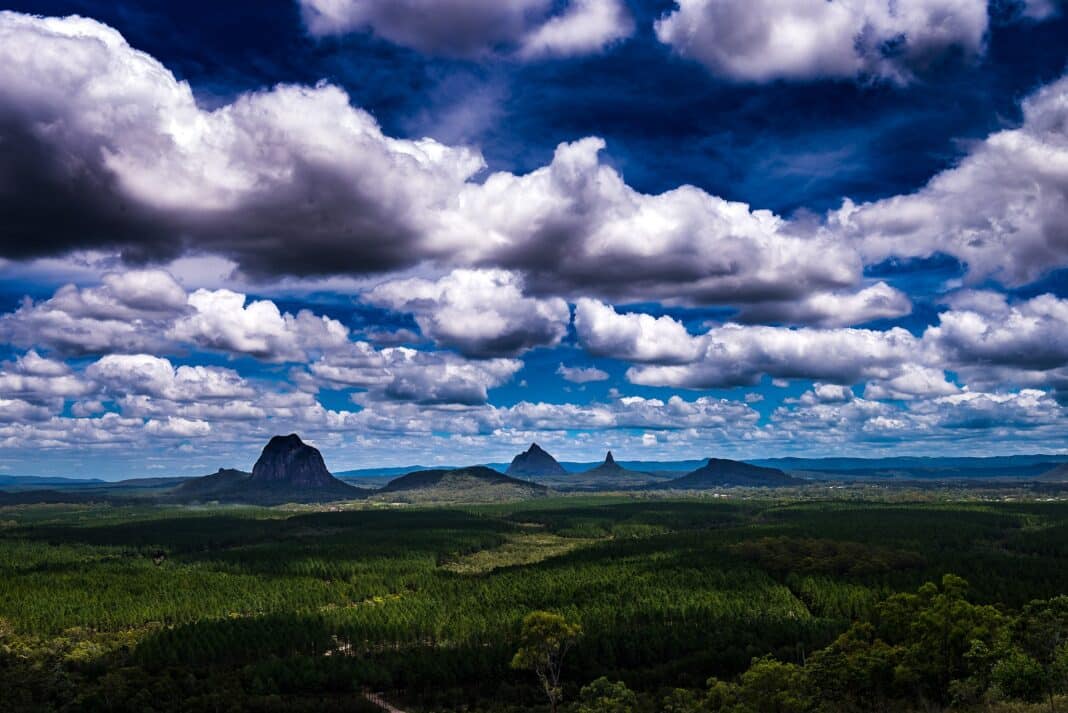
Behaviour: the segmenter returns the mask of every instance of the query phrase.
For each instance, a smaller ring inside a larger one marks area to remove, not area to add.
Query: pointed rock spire
[[[611,450],[609,450],[606,455],[604,463],[605,465],[609,465],[616,464]]]
[[[565,469],[547,452],[536,443],[532,443],[528,450],[515,456],[506,472],[509,476],[529,476],[562,475],[566,474]]]

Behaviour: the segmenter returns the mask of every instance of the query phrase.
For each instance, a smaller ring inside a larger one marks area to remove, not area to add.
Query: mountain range
[[[254,465],[251,473],[233,469],[221,469],[216,473],[186,481],[176,487],[170,497],[178,502],[203,501],[240,502],[270,505],[291,502],[320,502],[363,498],[370,492],[348,484],[330,474],[319,450],[305,443],[295,434],[272,437]]]
[[[902,457],[878,459],[844,458],[807,459],[797,458],[764,459],[747,462],[716,458],[700,461],[675,461],[669,462],[617,461],[609,450],[603,462],[590,464],[561,463],[535,442],[505,466],[476,465],[458,468],[386,468],[330,474],[319,450],[303,442],[297,434],[272,437],[249,472],[225,467],[207,476],[138,478],[115,482],[92,479],[0,475],[0,505],[39,502],[89,502],[101,500],[185,503],[244,503],[268,505],[367,499],[415,502],[493,500],[538,497],[554,491],[704,490],[737,487],[771,487],[802,486],[813,481],[926,483],[949,482],[987,482],[1008,485],[1017,483],[1052,489],[1068,487],[1068,457],[1046,454],[987,458],[928,458]]]

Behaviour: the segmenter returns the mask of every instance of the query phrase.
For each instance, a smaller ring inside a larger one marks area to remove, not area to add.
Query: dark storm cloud
[[[36,125],[47,125],[47,119],[32,121],[8,107],[0,116],[0,197],[0,248],[5,258],[22,259],[61,254],[71,250],[105,247],[133,248],[136,254],[160,258],[176,256],[180,252],[179,233],[166,215],[146,207],[123,193],[113,172],[103,165],[98,151],[81,152],[62,149]]]
[[[120,250],[128,261],[138,263],[174,259],[188,250],[213,252],[233,259],[249,275],[310,275],[374,272],[410,265],[427,255],[412,249],[418,232],[400,216],[371,198],[352,191],[347,178],[325,167],[304,163],[294,164],[291,184],[273,193],[252,196],[223,211],[198,211],[195,204],[183,209],[157,209],[124,191],[115,172],[102,161],[103,146],[58,146],[42,134],[40,117],[31,122],[10,115],[0,120],[0,205],[4,223],[0,229],[0,249],[4,258],[21,259],[58,255],[74,250],[99,248]]]
[[[13,163],[34,181],[34,195],[25,195],[13,175],[7,180],[5,208],[14,215],[0,248],[7,257],[61,253],[73,247],[116,247],[135,262],[162,259],[189,251],[224,255],[255,276],[383,272],[430,261],[446,266],[501,267],[525,274],[525,288],[533,293],[701,303],[765,303],[760,319],[773,319],[774,304],[833,292],[841,298],[861,282],[860,244],[876,261],[900,253],[922,256],[942,250],[966,261],[976,274],[989,274],[984,250],[962,238],[975,228],[965,220],[953,227],[953,211],[934,222],[925,217],[932,190],[837,211],[825,225],[816,218],[788,219],[686,185],[656,194],[638,191],[600,154],[605,142],[594,137],[558,146],[550,162],[522,175],[501,171],[472,181],[484,165],[480,153],[432,141],[391,138],[339,88],[322,83],[313,88],[288,85],[242,95],[210,111],[198,106],[190,89],[150,56],[132,49],[116,31],[88,19],[45,20],[9,13],[2,16],[7,73],[0,72],[0,100],[16,123],[9,133],[21,145]],[[1030,100],[1022,129],[998,134],[974,147],[960,169],[947,169],[931,186],[955,185],[943,206],[968,211],[969,185],[986,196],[990,177],[973,169],[1010,136],[1056,151],[1058,97],[1065,87],[1060,81]],[[1035,263],[1060,264],[1060,213],[1051,199],[1039,220],[1042,237],[1011,251],[1006,279],[1019,282],[1042,276]],[[1054,198],[1060,183],[1019,157],[1021,201],[1032,177],[1050,186]],[[985,209],[1018,217],[1012,194],[982,199]],[[831,324],[835,316],[795,310],[782,319]],[[36,225],[46,237],[26,248],[28,225]],[[63,208],[51,212],[39,196],[57,193]],[[963,237],[946,243],[939,236],[956,232]],[[896,306],[874,315],[886,317],[902,311]],[[997,246],[1003,238],[991,233],[987,242]],[[998,226],[998,215],[989,215],[986,224]]]

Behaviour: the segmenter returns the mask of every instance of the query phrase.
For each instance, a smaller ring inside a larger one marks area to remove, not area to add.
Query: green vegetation
[[[362,693],[373,689],[405,711],[542,712],[559,699],[561,711],[730,713],[942,710],[973,711],[1068,710],[1068,527],[1068,502],[978,501],[876,502],[853,494],[835,500],[576,497],[483,505],[390,508],[368,503],[349,509],[194,508],[98,505],[0,507],[0,708],[14,711],[375,710]],[[533,646],[532,612],[552,612],[552,622],[582,626],[567,655],[552,699],[531,671]]]
[[[549,701],[551,713],[556,713],[563,697],[562,682],[562,669],[565,656],[582,635],[582,628],[578,623],[569,621],[562,615],[550,612],[536,611],[524,617],[519,636],[519,648],[512,660],[512,668],[534,671]]]

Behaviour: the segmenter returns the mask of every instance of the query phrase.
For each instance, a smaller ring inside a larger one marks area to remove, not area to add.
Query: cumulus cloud
[[[178,319],[168,331],[167,336],[177,341],[191,343],[203,347],[238,354],[252,355],[269,361],[305,361],[309,352],[322,351],[341,348],[348,343],[348,329],[338,321],[322,316],[317,316],[308,310],[300,310],[296,316],[287,313],[283,314],[273,302],[266,300],[253,301],[245,307],[246,295],[223,289],[212,291],[200,289],[188,296],[188,302],[194,311]]]
[[[255,392],[236,371],[227,368],[183,365],[176,367],[167,359],[146,354],[111,354],[103,357],[86,368],[86,376],[112,391],[122,394],[141,394],[176,401],[194,401],[204,399],[220,399],[250,396]]]
[[[791,328],[731,324],[715,327],[700,335],[690,335],[683,325],[669,316],[655,317],[639,313],[618,314],[611,306],[591,300],[580,300],[576,308],[575,323],[580,342],[590,353],[648,365],[631,367],[627,373],[628,379],[640,385],[706,388],[753,385],[766,375],[775,379],[792,378],[815,379],[838,384],[850,384],[866,379],[890,379],[900,375],[903,366],[926,358],[923,343],[906,330],[897,327],[890,330]]]
[[[488,390],[508,382],[523,365],[520,360],[502,358],[471,361],[447,352],[425,352],[403,347],[376,348],[365,342],[354,342],[345,350],[326,355],[310,364],[308,370],[311,376],[324,384],[365,388],[372,399],[389,399],[430,404],[441,403],[479,404],[488,401]]]
[[[48,419],[54,415],[54,411],[47,407],[31,403],[22,399],[14,399],[0,398],[0,422],[16,422],[39,421]]]
[[[567,381],[579,384],[608,380],[610,378],[608,373],[595,367],[569,367],[561,363],[558,367],[555,373]]]
[[[937,350],[945,363],[960,372],[966,380],[985,386],[1006,382],[1038,385],[1046,383],[1062,389],[1068,386],[1065,370],[1068,362],[1068,301],[1048,294],[1012,304],[1000,293],[965,291],[954,296],[950,301],[952,309],[939,314],[939,324],[926,329],[924,340]]]
[[[869,382],[864,391],[865,398],[880,400],[891,399],[900,400],[951,395],[962,391],[957,385],[947,380],[944,370],[916,364],[903,364],[899,373],[890,378]]]
[[[35,402],[61,400],[85,395],[92,392],[93,387],[78,375],[64,362],[42,357],[33,349],[0,367],[0,396],[14,396]]]
[[[386,282],[365,295],[370,302],[413,314],[423,334],[441,345],[455,348],[465,355],[477,357],[514,356],[535,347],[557,345],[566,334],[571,312],[562,298],[537,299],[524,296],[520,276],[499,270],[457,270],[436,281],[415,278]]]
[[[599,160],[604,140],[590,138],[559,146],[550,165],[521,176],[503,172],[490,175],[482,185],[466,184],[449,217],[449,243],[457,259],[524,271],[528,290],[553,294],[597,295],[630,300],[657,299],[703,303],[785,300],[820,291],[851,286],[859,281],[861,265],[852,245],[827,235],[807,235],[768,211],[752,210],[746,204],[726,201],[689,185],[656,195],[643,194],[628,186],[617,171]]]
[[[621,0],[573,0],[562,14],[551,18],[528,34],[522,41],[519,56],[526,58],[549,56],[571,56],[599,51],[610,43],[631,36],[635,25]]]
[[[63,286],[49,299],[36,303],[27,299],[13,312],[0,316],[0,340],[22,347],[46,347],[68,355],[120,352],[162,351],[187,344],[237,355],[250,355],[268,361],[305,361],[311,354],[342,347],[348,343],[348,329],[335,320],[302,310],[295,315],[281,312],[273,302],[266,300],[253,301],[245,307],[246,295],[227,290],[198,290],[188,295],[169,273],[157,269],[105,274],[102,285],[89,287]]]
[[[837,327],[850,326],[880,319],[892,319],[908,315],[913,307],[907,295],[882,281],[856,292],[837,292],[817,293],[792,301],[766,302],[747,305],[739,312],[738,320],[744,322],[778,322],[826,327]]]
[[[1043,88],[1023,102],[1024,123],[1018,128],[999,132],[978,143],[958,165],[935,176],[917,192],[858,205],[848,201],[829,217],[827,228],[860,245],[867,262],[876,262],[891,256],[927,256],[937,253],[951,254],[967,265],[969,281],[976,283],[990,277],[1012,286],[1030,282],[1051,270],[1068,264],[1068,78],[1063,78]]]
[[[1013,304],[1001,293],[962,291],[950,297],[950,308],[939,313],[939,321],[918,337],[901,328],[881,330],[849,328],[795,328],[728,323],[694,336],[672,317],[633,313],[620,314],[610,306],[591,300],[580,301],[576,309],[576,329],[580,344],[594,354],[636,363],[627,372],[628,379],[640,385],[691,388],[709,388],[751,385],[768,375],[778,386],[790,379],[808,379],[842,385],[867,382],[867,398],[905,400],[959,394],[962,388],[946,378],[946,370],[957,372],[964,382],[984,389],[1000,384],[1053,387],[1059,392],[1068,392],[1068,313],[1068,301],[1047,294]]]
[[[522,272],[531,293],[677,300],[703,303],[781,300],[856,285],[862,267],[855,247],[832,236],[813,235],[772,214],[685,186],[657,195],[640,194],[598,158],[605,142],[597,137],[559,145],[551,164],[521,176],[499,171],[480,183],[472,180],[485,164],[478,152],[425,139],[403,140],[386,136],[370,114],[353,106],[337,86],[283,86],[239,96],[234,102],[210,111],[197,107],[191,88],[151,57],[130,47],[113,28],[82,18],[40,18],[0,12],[0,135],[12,149],[0,167],[0,199],[9,210],[0,256],[23,258],[94,248],[120,249],[127,260],[166,259],[188,251],[228,258],[247,274],[309,276],[381,272],[433,261],[444,265],[494,267]]]
[[[682,55],[698,61],[716,75],[737,81],[764,82],[778,79],[807,80],[822,78],[877,78],[902,83],[912,80],[915,73],[953,53],[971,57],[982,52],[988,24],[987,0],[742,0],[676,0],[676,8],[655,23],[656,37]]]
[[[27,298],[14,312],[0,316],[0,339],[20,347],[46,346],[66,353],[85,354],[115,350],[134,351],[156,348],[163,343],[162,332],[168,322],[187,309],[185,291],[168,273],[158,270],[134,270],[121,273],[110,273],[104,276],[102,286],[81,288],[71,284],[62,286],[50,299],[37,303]]]
[[[592,354],[634,362],[679,363],[691,362],[698,356],[700,349],[700,340],[689,334],[684,326],[669,316],[654,317],[644,313],[630,313],[620,314],[611,306],[595,300],[583,298],[576,303],[575,326],[580,344]]]
[[[698,357],[689,363],[673,365],[653,365],[630,367],[627,378],[635,384],[703,389],[757,384],[762,377],[811,379],[849,385],[865,379],[888,379],[898,374],[902,366],[917,358],[921,343],[907,331],[899,328],[883,331],[856,329],[796,329],[728,324],[710,330],[699,338],[700,350]]]
[[[174,257],[190,245],[233,258],[247,271],[313,274],[378,270],[408,263],[432,251],[415,249],[426,226],[419,224],[429,205],[452,193],[484,164],[479,154],[426,139],[409,141],[387,138],[370,115],[351,106],[344,91],[325,84],[314,87],[282,86],[245,95],[211,112],[198,108],[191,89],[155,59],[130,47],[117,31],[86,18],[43,18],[5,12],[0,13],[0,133],[9,149],[0,168],[0,198],[10,210],[5,220],[4,254],[9,257],[28,257],[97,246],[121,248],[131,258]]]
[[[851,384],[863,380],[889,380],[902,376],[907,365],[921,363],[931,358],[924,342],[900,327],[888,330],[792,328],[733,324],[714,327],[699,335],[691,335],[681,323],[668,316],[655,317],[640,313],[619,314],[609,305],[587,299],[579,301],[576,307],[575,324],[580,344],[592,353],[644,365],[631,367],[627,372],[627,378],[635,384],[699,389],[753,385],[766,375],[776,379],[816,379],[838,384]]]
[[[211,426],[208,422],[200,420],[194,420],[171,416],[164,420],[150,419],[145,423],[144,429],[149,435],[176,438],[183,438],[202,437],[208,435],[211,431]]]
[[[433,0],[301,0],[302,13],[309,31],[318,36],[369,30],[389,41],[427,53],[460,56],[473,56],[499,49],[518,48],[518,56],[525,59],[547,56],[565,56],[599,51],[608,43],[630,35],[633,30],[633,21],[621,0],[570,0],[557,15],[552,0]]]

